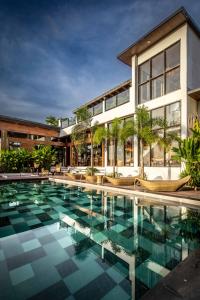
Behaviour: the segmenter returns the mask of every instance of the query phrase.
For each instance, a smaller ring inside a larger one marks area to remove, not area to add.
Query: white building
[[[132,68],[132,78],[83,105],[88,107],[93,113],[93,123],[98,122],[107,126],[114,118],[118,117],[125,120],[134,116],[136,107],[144,104],[151,112],[153,116],[166,118],[168,125],[166,130],[178,132],[182,138],[186,137],[192,121],[200,112],[200,31],[183,7],[170,16],[125,50],[117,58]],[[145,150],[145,172],[149,179],[153,178],[177,178],[180,171],[180,165],[171,159],[172,153],[168,153],[156,145],[147,146]],[[139,155],[138,142],[136,137],[130,139],[123,145],[119,145],[117,149],[117,156],[118,172],[124,175],[133,175],[138,173],[139,161]],[[70,141],[70,136],[75,120],[67,120],[67,125],[63,121],[61,132],[61,137],[68,136],[67,159],[67,163],[71,165],[82,166],[90,165],[90,148],[89,144],[84,154],[79,157],[73,158],[73,147]],[[107,173],[112,172],[112,159],[109,142],[106,146],[102,145],[95,149],[94,160],[96,166],[105,168]],[[164,130],[160,127],[159,132],[161,135],[165,134]]]

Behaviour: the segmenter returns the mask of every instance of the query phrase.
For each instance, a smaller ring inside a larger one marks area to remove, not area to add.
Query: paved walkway
[[[185,198],[195,200],[199,200],[200,202],[200,190],[196,191],[192,189],[185,189],[183,188],[182,190],[174,192],[154,192],[153,194],[169,196],[175,197],[180,198],[178,199]],[[143,191],[145,190],[138,186],[133,187],[135,186],[131,185],[133,186],[113,186],[113,185],[108,183],[104,183],[103,185],[109,187],[113,187],[127,190],[138,191],[145,192]],[[56,176],[50,176],[53,178],[65,180],[74,182],[75,181],[70,178],[69,178],[66,176],[58,175],[54,175]],[[77,182],[89,183],[87,181],[83,180],[77,180]],[[150,194],[152,194],[152,192],[145,191],[146,192]]]
[[[200,300],[200,249],[198,249],[190,254],[190,255],[165,277],[153,288],[144,295],[141,300],[181,300],[179,299],[186,300]]]

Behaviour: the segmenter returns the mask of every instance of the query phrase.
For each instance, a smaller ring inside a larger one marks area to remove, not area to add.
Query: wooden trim
[[[8,142],[14,142],[30,145],[34,146],[35,145],[48,145],[64,147],[65,145],[65,144],[61,142],[45,141],[33,140],[29,139],[21,138],[8,137]]]

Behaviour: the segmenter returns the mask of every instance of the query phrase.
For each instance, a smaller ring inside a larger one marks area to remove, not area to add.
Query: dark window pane
[[[76,123],[76,119],[77,118],[73,117],[69,119],[69,126],[75,125]]]
[[[153,80],[152,81],[152,99],[159,97],[163,95],[164,95],[164,76],[161,76]]]
[[[124,166],[124,145],[120,142],[118,142],[117,149],[117,166]]]
[[[143,154],[144,162],[144,166],[150,166],[150,146],[148,145],[144,145]]]
[[[174,45],[166,50],[166,69],[168,70],[177,66],[180,64],[180,43],[178,43]]]
[[[164,73],[164,52],[161,53],[153,58],[152,61],[152,77],[157,77],[159,75]]]
[[[94,115],[97,115],[103,112],[103,103],[102,102],[97,104],[94,106]]]
[[[152,110],[152,118],[155,119],[160,119],[164,120],[164,107],[159,108],[154,110]],[[157,125],[152,128],[155,129],[159,128],[159,126]]]
[[[94,156],[94,166],[102,166],[102,145],[97,145],[99,146],[94,146],[93,152]]]
[[[175,154],[172,149],[174,147],[178,147],[178,142],[175,140],[173,140],[170,146],[167,150],[169,150],[166,153],[166,165],[169,166],[180,166],[180,163],[174,159],[172,158],[176,155]],[[169,135],[174,134],[178,136],[179,138],[180,136],[180,127],[175,127],[177,128],[170,128],[166,130],[166,137],[171,136]]]
[[[88,108],[89,113],[93,116],[93,107],[89,107],[91,108]]]
[[[107,144],[107,162],[108,166],[113,166],[114,158],[113,154],[114,150],[114,146],[112,142],[110,141],[108,141]]]
[[[151,145],[151,166],[164,166],[164,148],[159,145],[158,142],[156,142]],[[158,136],[162,138],[164,135],[164,130],[161,130],[157,131]]]
[[[139,83],[142,83],[148,81],[150,78],[150,61],[148,61],[143,64],[139,66]]]
[[[133,137],[131,137],[127,139],[125,143],[125,166],[133,166],[133,148],[134,150],[133,145]]]
[[[114,97],[106,99],[105,102],[105,110],[108,110],[113,108],[116,107],[116,96],[114,96]]]
[[[166,73],[166,93],[168,93],[176,90],[180,88],[180,69],[179,67],[175,69]]]
[[[149,82],[145,84],[144,84],[139,87],[139,102],[140,104],[150,100],[150,86]]]
[[[180,102],[176,102],[176,103],[171,104],[167,106],[166,107],[166,116],[167,126],[173,126],[178,125],[180,124],[181,116],[181,111]]]
[[[129,90],[125,90],[127,91],[124,91],[121,93],[117,95],[117,105],[121,105],[129,101]]]

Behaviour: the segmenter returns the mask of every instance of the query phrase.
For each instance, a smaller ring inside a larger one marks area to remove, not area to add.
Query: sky
[[[200,0],[194,0],[109,0],[0,0],[0,114],[31,120],[44,122],[47,115],[53,115],[57,117],[67,117],[72,115],[72,110],[131,77],[131,68],[119,61],[117,55],[140,37],[181,6],[185,7],[199,26],[200,24]]]

